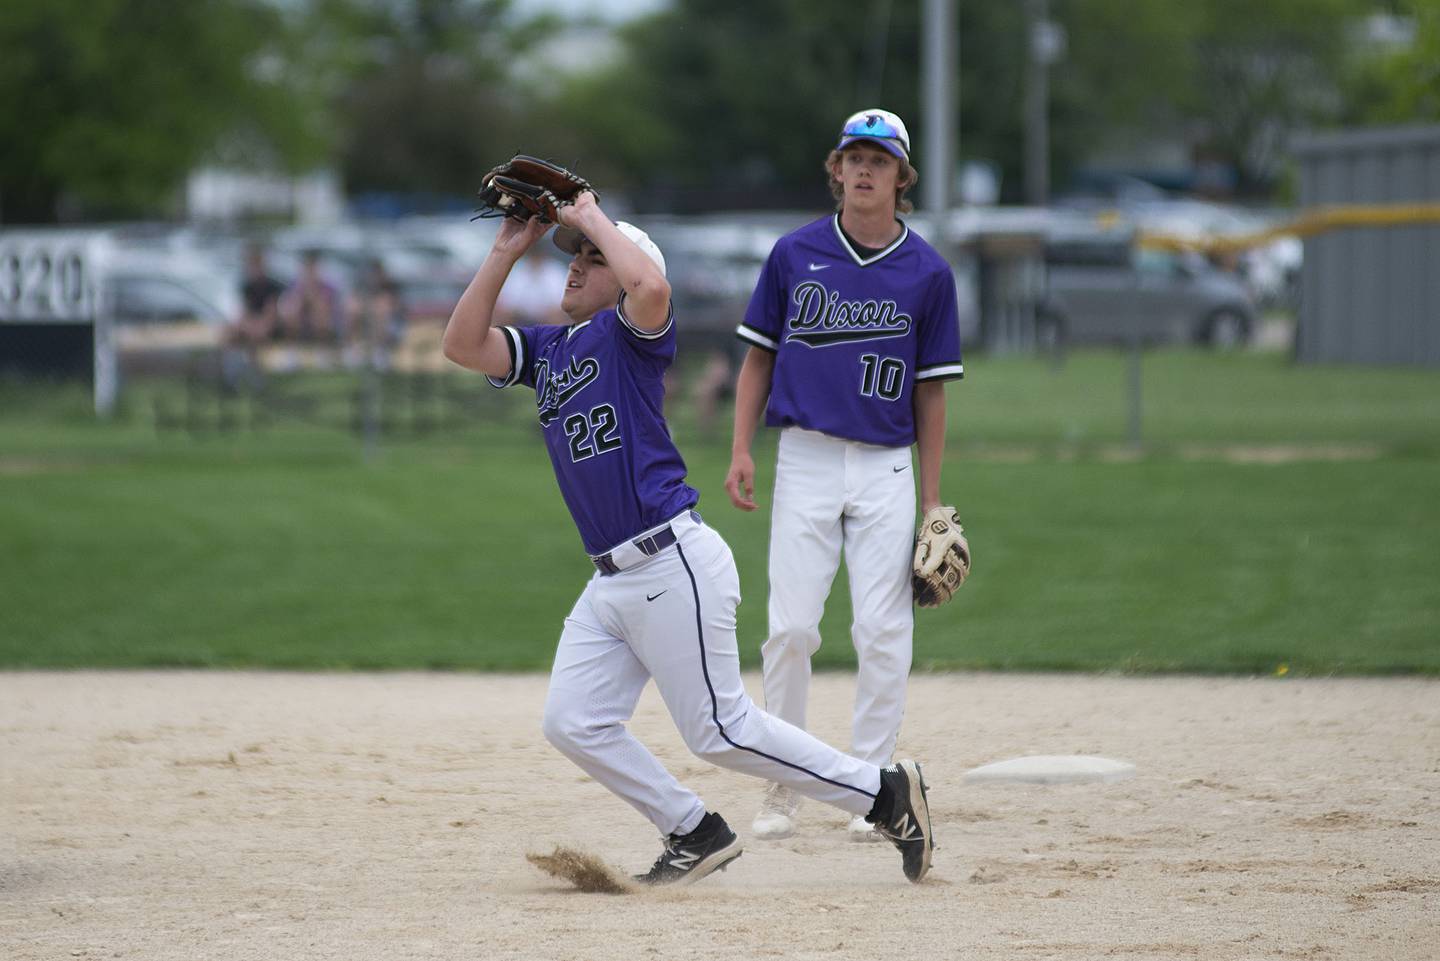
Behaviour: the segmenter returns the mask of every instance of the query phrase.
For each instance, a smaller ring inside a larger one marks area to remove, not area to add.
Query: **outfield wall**
[[[1306,237],[1296,355],[1300,361],[1440,366],[1440,221],[1406,223],[1401,216],[1407,210],[1440,202],[1440,124],[1342,131],[1303,138],[1293,146],[1300,168],[1300,207],[1387,206],[1398,212],[1393,221],[1327,231]]]

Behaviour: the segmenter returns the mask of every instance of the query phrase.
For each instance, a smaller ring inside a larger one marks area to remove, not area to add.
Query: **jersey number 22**
[[[575,413],[566,418],[563,425],[568,440],[573,463],[622,447],[622,441],[618,434],[618,420],[614,408],[607,404],[602,404],[585,413]]]

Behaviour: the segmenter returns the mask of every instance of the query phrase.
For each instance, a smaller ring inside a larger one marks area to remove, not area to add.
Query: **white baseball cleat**
[[[800,806],[801,797],[792,790],[777,783],[771,783],[767,789],[759,812],[752,823],[752,835],[758,839],[769,840],[778,840],[790,837],[795,833],[795,816]]]
[[[885,840],[884,836],[879,833],[872,824],[862,816],[856,815],[850,822],[848,826],[848,838],[853,842],[869,843]]]

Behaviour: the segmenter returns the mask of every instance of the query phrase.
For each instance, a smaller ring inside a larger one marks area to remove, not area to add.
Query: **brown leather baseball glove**
[[[545,224],[558,222],[557,209],[573,202],[582,191],[594,190],[585,179],[558,165],[528,155],[518,154],[510,160],[491,169],[482,179],[482,185],[479,191],[480,217],[509,217],[523,222],[538,216]]]

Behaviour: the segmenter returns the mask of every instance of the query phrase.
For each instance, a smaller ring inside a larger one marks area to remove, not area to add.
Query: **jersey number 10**
[[[877,396],[888,401],[894,401],[900,397],[903,387],[904,363],[900,359],[891,357],[880,358],[877,354],[861,354],[862,377],[860,389],[862,396]]]

